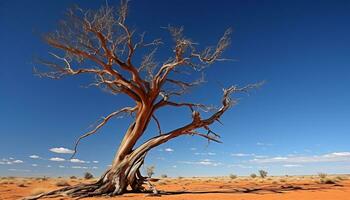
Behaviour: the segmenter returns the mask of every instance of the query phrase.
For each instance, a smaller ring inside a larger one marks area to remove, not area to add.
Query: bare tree
[[[44,40],[57,52],[49,54],[53,56],[54,61],[39,60],[47,68],[39,70],[35,69],[35,73],[40,76],[58,79],[67,76],[73,76],[87,74],[93,75],[96,79],[88,86],[95,86],[103,89],[113,94],[124,94],[131,98],[136,104],[112,112],[104,117],[88,132],[80,136],[75,145],[75,152],[81,140],[95,133],[113,118],[125,114],[133,116],[132,121],[123,138],[119,147],[116,152],[111,166],[96,183],[72,186],[39,195],[27,199],[37,199],[43,197],[68,196],[78,198],[102,195],[118,195],[127,192],[128,185],[134,191],[146,191],[143,186],[145,179],[140,172],[140,168],[144,161],[146,155],[151,149],[179,136],[185,135],[200,136],[209,141],[220,142],[220,136],[211,129],[210,125],[217,121],[235,102],[229,95],[238,92],[244,92],[260,84],[253,84],[242,87],[232,86],[223,90],[221,105],[214,110],[213,107],[191,102],[175,102],[173,97],[185,94],[190,88],[203,82],[203,77],[190,83],[177,78],[180,73],[200,72],[208,66],[216,62],[225,60],[222,56],[223,51],[229,46],[231,30],[226,31],[215,46],[206,48],[201,51],[197,49],[197,44],[183,35],[183,29],[170,26],[165,27],[170,33],[174,43],[172,56],[164,62],[155,61],[155,54],[162,40],[158,39],[149,42],[145,42],[145,33],[138,36],[126,25],[127,11],[127,1],[122,1],[118,9],[108,6],[104,6],[95,11],[76,8],[68,10],[66,19],[60,22],[58,29],[46,35]],[[192,119],[188,123],[168,132],[163,132],[156,114],[158,110],[166,107],[184,107],[189,109]],[[139,146],[135,144],[146,131],[148,126],[153,119],[160,132]],[[150,50],[143,57],[142,61],[136,65],[134,61],[135,55],[141,48]],[[210,116],[206,118],[202,117],[200,113],[204,111],[210,111]]]

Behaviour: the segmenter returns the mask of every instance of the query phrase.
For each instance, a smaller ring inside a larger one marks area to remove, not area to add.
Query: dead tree
[[[209,141],[220,142],[220,136],[211,130],[210,125],[215,122],[219,122],[220,117],[236,102],[229,97],[233,93],[245,91],[258,85],[256,84],[249,85],[241,88],[234,86],[224,89],[221,105],[214,110],[210,107],[202,104],[187,102],[179,102],[173,101],[173,97],[183,95],[192,87],[202,83],[203,78],[189,83],[177,78],[183,72],[199,72],[215,62],[225,60],[222,56],[223,51],[229,46],[231,30],[226,31],[215,46],[206,48],[200,51],[195,42],[183,36],[183,29],[170,26],[165,27],[170,33],[174,43],[171,57],[164,62],[156,62],[155,57],[157,49],[163,43],[159,38],[149,42],[145,42],[145,34],[138,35],[126,25],[127,11],[127,1],[122,1],[118,9],[108,6],[104,6],[95,11],[90,10],[85,11],[79,8],[70,9],[67,13],[67,18],[59,23],[59,28],[55,31],[46,35],[44,40],[57,52],[49,54],[54,57],[54,61],[40,60],[40,63],[46,65],[45,70],[34,70],[39,76],[57,79],[67,76],[74,76],[86,74],[94,75],[95,79],[89,86],[96,86],[115,94],[124,94],[131,98],[136,104],[110,113],[105,117],[90,131],[79,137],[75,145],[75,152],[81,139],[85,138],[95,133],[113,118],[127,113],[134,117],[122,140],[120,145],[116,152],[111,166],[96,183],[72,186],[39,195],[27,199],[37,199],[43,197],[68,196],[78,198],[102,195],[118,195],[127,192],[129,186],[133,192],[145,191],[143,184],[145,180],[139,170],[144,161],[146,155],[151,149],[179,136],[188,135],[203,137]],[[165,107],[184,107],[189,109],[192,120],[177,129],[166,132],[161,131],[159,121],[156,115],[157,111]],[[153,119],[160,131],[140,146],[135,146],[136,143],[146,131],[149,124]],[[142,48],[148,50],[139,64],[134,63],[135,54]],[[211,115],[205,118],[199,113],[210,110]]]

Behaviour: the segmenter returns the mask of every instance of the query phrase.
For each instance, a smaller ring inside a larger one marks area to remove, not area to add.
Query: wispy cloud
[[[8,169],[8,171],[12,171],[23,172],[31,172],[31,170],[23,169],[16,169],[10,168],[12,169]]]
[[[95,163],[99,163],[99,161],[95,161],[97,160],[91,162]]]
[[[196,161],[197,162],[189,161],[179,161],[179,163],[187,164],[196,165],[215,166],[213,167],[218,166],[222,165],[222,163],[220,162],[214,162],[213,160],[207,159],[202,159],[204,160]]]
[[[77,169],[88,169],[88,167],[82,166],[73,166],[70,168]]]
[[[196,151],[198,149],[193,147],[189,149],[192,151]]]
[[[173,152],[175,150],[171,148],[165,148],[164,151],[169,152]]]
[[[58,147],[56,148],[52,148],[48,150],[55,153],[66,154],[73,154],[74,152],[74,151],[67,148],[62,147]]]
[[[70,162],[75,163],[85,163],[87,162],[79,159],[70,159]]]
[[[207,156],[212,156],[216,155],[216,153],[210,152],[205,153],[195,152],[194,155],[198,155]]]
[[[37,164],[32,164],[31,166],[35,167],[39,166]]]
[[[238,157],[243,157],[254,156],[254,154],[239,153],[238,153],[232,153],[231,156]]]
[[[7,159],[2,159],[2,161],[0,161],[0,164],[3,165],[9,165],[16,164],[25,163],[21,160],[13,160],[13,157],[11,160]]]
[[[31,157],[29,158],[35,159],[39,159],[41,157],[37,155],[32,155],[28,157]]]
[[[64,158],[54,157],[52,158],[51,158],[48,160],[52,161],[61,162],[66,160]]]
[[[57,166],[60,168],[65,168],[65,166],[61,165]]]
[[[237,167],[239,168],[250,169],[254,167],[240,164],[231,164],[229,165],[228,166],[228,167],[233,168]]]
[[[304,156],[292,156],[280,157],[264,158],[260,159],[256,158],[251,160],[250,161],[254,163],[306,163],[327,162],[339,162],[350,161],[350,152],[334,152],[332,153],[320,155]]]
[[[302,165],[298,164],[286,164],[282,166],[288,168],[302,167]]]
[[[259,146],[272,146],[272,144],[260,142],[257,142],[256,145]]]

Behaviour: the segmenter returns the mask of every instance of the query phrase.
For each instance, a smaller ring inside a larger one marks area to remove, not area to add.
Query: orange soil
[[[225,178],[192,178],[174,179],[168,178],[155,183],[157,190],[169,192],[160,196],[151,196],[148,194],[139,194],[131,193],[112,198],[103,197],[95,198],[85,198],[88,200],[110,200],[114,199],[127,200],[138,200],[142,199],[149,200],[157,200],[161,199],[168,200],[195,200],[197,199],[204,200],[278,200],[282,199],[284,200],[350,200],[350,179],[339,180],[334,184],[325,184],[319,183],[319,178],[315,177],[275,177],[262,180],[258,178],[254,179],[246,178],[231,179]],[[33,178],[29,179],[22,178],[8,179],[3,178],[0,182],[0,200],[13,200],[28,196],[36,192],[43,192],[52,190],[57,188],[56,183],[61,180],[65,180],[72,185],[88,181],[76,180],[60,179],[38,180]],[[67,200],[70,198],[55,198],[55,200]]]

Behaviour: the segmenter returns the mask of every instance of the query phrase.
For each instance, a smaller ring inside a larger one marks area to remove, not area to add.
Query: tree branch
[[[107,116],[102,118],[102,122],[101,122],[92,130],[80,136],[75,143],[74,148],[74,152],[71,158],[73,158],[77,152],[77,148],[81,140],[93,134],[94,134],[101,128],[112,118],[119,115],[119,114],[128,112],[129,113],[135,112],[137,108],[138,107],[126,107],[122,109],[117,111],[113,112]]]

